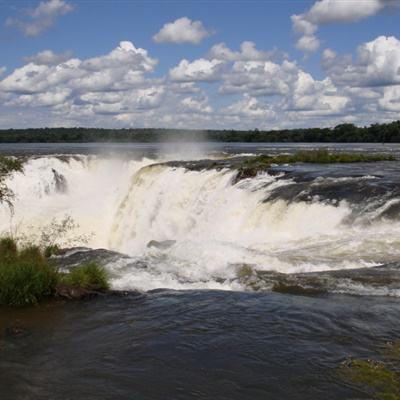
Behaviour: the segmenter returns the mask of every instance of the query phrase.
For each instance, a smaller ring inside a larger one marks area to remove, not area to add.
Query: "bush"
[[[49,262],[48,257],[59,249],[54,246],[46,248],[44,252],[37,246],[30,245],[19,249],[15,241],[11,238],[4,238],[0,240],[0,305],[15,306],[20,306],[36,304],[44,297],[52,296],[57,294],[57,288],[60,283],[75,288],[80,288],[92,291],[105,291],[109,289],[109,286],[106,272],[104,268],[93,262],[76,267],[68,274],[60,274],[55,266]]]
[[[50,258],[51,256],[56,255],[60,252],[60,249],[58,245],[57,244],[47,245],[44,251],[44,255],[46,258]]]
[[[27,247],[19,251],[15,243],[12,239],[2,239],[0,247],[7,250],[0,253],[0,305],[21,306],[35,304],[42,298],[53,294],[58,278],[57,270],[47,262],[39,248],[32,246]]]
[[[15,240],[10,237],[0,238],[0,258],[8,258],[16,256],[17,252],[17,245],[15,241]]]
[[[62,277],[62,282],[73,286],[77,286],[88,290],[105,291],[109,289],[109,285],[107,275],[105,269],[94,262],[90,262],[74,268],[68,273]]]

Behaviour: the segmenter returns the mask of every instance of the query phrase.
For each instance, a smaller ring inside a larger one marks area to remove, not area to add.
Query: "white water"
[[[42,157],[29,160],[25,165],[25,174],[16,173],[7,183],[16,195],[14,216],[11,220],[9,211],[5,206],[0,209],[0,231],[7,232],[11,229],[14,234],[33,237],[53,220],[60,221],[68,214],[80,226],[63,238],[55,238],[61,245],[82,244],[114,250],[130,255],[131,259],[122,259],[107,266],[112,273],[114,287],[122,289],[187,288],[215,288],[236,289],[238,284],[229,280],[234,278],[240,265],[250,264],[261,270],[272,270],[288,273],[371,266],[397,259],[400,254],[400,224],[396,222],[349,226],[344,222],[351,212],[350,206],[343,202],[335,206],[318,202],[309,203],[301,202],[289,204],[285,201],[264,202],[270,192],[279,185],[291,185],[291,180],[278,179],[267,174],[232,185],[233,171],[187,171],[182,168],[153,165],[156,160],[144,159],[139,161],[83,156],[62,160],[56,157]],[[162,249],[146,246],[152,240],[160,241],[171,240],[177,241],[170,248]],[[66,192],[58,191],[53,169],[65,177],[67,184]],[[149,266],[145,269],[131,268],[132,260],[144,260]],[[89,243],[78,243],[83,238],[87,238]],[[73,244],[70,238],[78,238]]]

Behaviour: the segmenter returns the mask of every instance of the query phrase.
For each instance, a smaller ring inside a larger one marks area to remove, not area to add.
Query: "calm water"
[[[93,239],[93,247],[104,247],[120,253],[83,252],[64,257],[67,266],[94,255],[104,262],[111,275],[113,287],[124,292],[82,302],[53,302],[25,310],[0,309],[0,400],[135,399],[368,399],[367,393],[340,380],[336,368],[348,357],[374,358],[384,342],[399,339],[400,253],[400,228],[399,213],[400,163],[282,166],[252,181],[233,184],[229,173],[210,171],[183,171],[179,168],[149,168],[149,162],[140,165],[142,156],[160,162],[160,154],[184,153],[183,160],[198,159],[205,153],[213,159],[224,153],[233,154],[289,152],[299,149],[327,147],[333,151],[390,152],[400,157],[400,147],[376,144],[221,144],[162,146],[151,144],[18,144],[0,144],[0,154],[33,155],[24,174],[10,182],[18,197],[15,217],[36,222],[68,209],[81,225],[81,234],[94,228],[100,234]],[[156,249],[147,246],[150,239],[175,241],[170,248]],[[277,282],[293,289],[287,292],[300,293],[296,288],[306,289],[303,295],[274,292]],[[239,263],[248,263],[252,272],[245,278],[237,273]],[[124,154],[123,164],[109,163],[110,154]],[[67,185],[62,192],[56,182],[61,174]],[[98,154],[95,161],[84,157],[88,154]],[[20,334],[13,334],[11,327],[21,328]],[[103,217],[115,213],[115,219]]]

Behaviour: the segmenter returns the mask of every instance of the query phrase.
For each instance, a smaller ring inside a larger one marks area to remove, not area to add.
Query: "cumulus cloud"
[[[200,98],[190,97],[186,97],[181,101],[180,105],[183,112],[187,112],[192,113],[194,112],[199,113],[210,113],[214,110],[212,108],[208,103],[208,101],[206,97]]]
[[[358,47],[356,60],[350,55],[343,55],[339,56],[333,51],[328,49],[323,52],[322,64],[328,76],[338,85],[345,85],[366,87],[383,86],[387,86],[400,84],[400,41],[394,37],[381,36],[371,41],[363,44]]]
[[[379,99],[379,105],[381,110],[385,111],[400,112],[400,85],[396,86],[386,87],[384,89],[383,95],[384,96]]]
[[[74,53],[71,51],[67,51],[57,54],[50,50],[44,50],[34,55],[30,56],[24,58],[24,61],[38,65],[54,65],[62,63],[72,58]]]
[[[319,26],[334,23],[346,23],[353,22],[370,17],[376,14],[386,7],[396,5],[396,1],[390,0],[365,0],[360,4],[356,5],[354,1],[332,0],[319,0],[305,13],[297,15],[292,15],[291,19],[294,31],[300,36],[296,43],[297,48],[305,52],[314,52],[319,48],[320,42],[315,34]]]
[[[202,81],[209,82],[215,81],[219,79],[221,75],[222,68],[224,64],[223,60],[214,59],[210,60],[205,59],[201,58],[191,62],[185,59],[181,60],[177,67],[172,68],[169,72],[169,76],[173,81],[188,82]]]
[[[36,59],[32,60],[27,64],[20,68],[15,69],[12,73],[0,82],[0,90],[10,93],[19,94],[29,94],[53,90],[64,86],[76,92],[89,91],[108,91],[129,88],[142,82],[144,73],[152,71],[158,62],[149,56],[146,50],[136,47],[130,42],[124,41],[115,49],[108,54],[98,57],[82,60],[74,58],[55,65],[38,63]]]
[[[178,44],[185,43],[199,44],[202,40],[208,37],[214,33],[210,30],[206,29],[203,25],[201,21],[193,21],[187,17],[183,17],[178,19],[173,22],[167,23],[163,26],[159,32],[153,36],[153,40],[157,43],[174,43]]]
[[[71,53],[56,53],[46,50],[25,59],[26,63],[0,78],[0,108],[9,110],[7,118],[1,117],[0,124],[13,126],[30,125],[53,125],[58,120],[60,125],[119,127],[134,126],[140,127],[253,128],[272,128],[317,125],[325,126],[347,121],[364,124],[398,118],[400,90],[400,44],[397,38],[383,36],[359,46],[355,56],[338,54],[329,48],[322,53],[322,62],[326,77],[318,79],[284,54],[258,49],[253,42],[243,42],[239,49],[234,50],[222,43],[214,45],[203,59],[182,60],[164,76],[153,76],[158,61],[146,51],[127,41],[122,42],[108,53],[85,59],[74,58]]]
[[[266,51],[258,50],[254,42],[250,41],[243,41],[240,46],[240,51],[234,51],[227,47],[225,43],[219,43],[213,46],[209,52],[209,57],[212,58],[227,61],[254,61],[271,60],[288,57],[286,54],[276,49],[270,51]]]
[[[224,76],[222,84],[219,90],[221,94],[248,93],[254,96],[261,96],[284,95],[290,93],[290,89],[297,76],[298,69],[295,63],[285,60],[281,65],[270,61],[238,61],[234,62],[230,70]]]
[[[5,67],[0,67],[0,76],[1,76],[6,72],[7,68]]]
[[[64,0],[49,0],[40,2],[36,8],[32,9],[27,9],[21,10],[20,14],[16,17],[11,17],[6,20],[6,26],[16,28],[22,32],[25,36],[34,37],[39,35],[54,25],[58,17],[69,13],[73,10],[73,6]]]
[[[270,106],[266,104],[261,104],[259,100],[246,94],[242,99],[238,101],[233,103],[227,107],[222,110],[222,112],[229,115],[256,118],[268,119],[272,118],[276,115],[274,111],[270,109]]]
[[[299,71],[291,92],[291,95],[287,97],[284,103],[284,107],[288,110],[303,113],[321,116],[342,113],[348,105],[350,100],[347,96],[338,93],[338,91],[329,78],[319,81],[315,80],[311,75],[303,71]]]

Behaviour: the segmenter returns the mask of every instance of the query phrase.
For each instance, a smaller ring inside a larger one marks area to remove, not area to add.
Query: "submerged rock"
[[[168,240],[160,241],[152,240],[148,242],[147,247],[149,248],[153,247],[164,250],[169,248],[175,244],[177,242],[174,240]]]
[[[29,333],[30,332],[26,329],[20,326],[14,325],[7,327],[4,332],[6,337],[9,337],[18,338],[27,336]]]
[[[61,298],[72,300],[81,300],[90,297],[96,296],[101,294],[101,292],[94,290],[89,290],[82,287],[62,283],[57,285],[56,288],[55,296]]]

